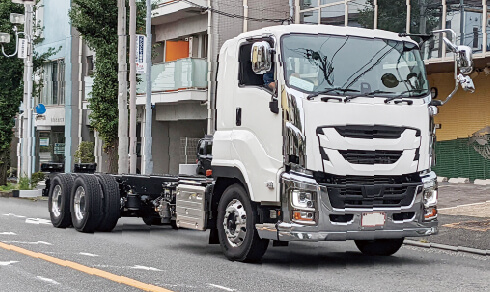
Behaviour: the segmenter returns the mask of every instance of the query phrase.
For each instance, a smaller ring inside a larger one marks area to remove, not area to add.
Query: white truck
[[[216,96],[216,128],[212,143],[212,174],[209,170],[206,176],[173,175],[161,176],[90,174],[53,174],[47,184],[51,220],[55,227],[74,226],[79,232],[111,231],[121,216],[142,217],[147,224],[170,224],[174,227],[210,231],[209,243],[219,243],[226,258],[236,261],[259,261],[272,240],[274,246],[287,245],[289,241],[337,241],[354,240],[360,252],[371,255],[391,255],[400,248],[405,237],[429,236],[438,232],[437,209],[437,180],[433,172],[435,131],[433,120],[438,108],[452,97],[460,85],[466,90],[475,90],[468,75],[472,69],[471,48],[455,45],[443,37],[449,52],[455,56],[455,89],[445,101],[432,99],[418,43],[407,35],[378,30],[320,25],[284,25],[244,33],[226,42],[220,51]],[[434,33],[453,33],[446,29]],[[274,80],[269,84],[263,84],[266,79]]]

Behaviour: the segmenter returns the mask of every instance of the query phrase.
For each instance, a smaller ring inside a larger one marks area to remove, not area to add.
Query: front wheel
[[[392,255],[398,251],[401,247],[403,243],[404,238],[400,238],[396,239],[388,239],[366,240],[356,240],[355,243],[358,248],[363,254],[375,256],[388,256]]]
[[[255,227],[258,218],[256,206],[250,200],[242,185],[234,184],[227,188],[224,192],[220,200],[218,207],[218,216],[217,221],[219,241],[223,252],[227,258],[233,261],[250,262],[255,262],[260,260],[268,247],[269,240],[260,238]]]

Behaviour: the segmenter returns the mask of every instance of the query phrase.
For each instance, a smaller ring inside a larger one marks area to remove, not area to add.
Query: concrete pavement
[[[477,249],[484,251],[490,256],[490,186],[470,184],[460,184],[440,183],[439,188],[439,198],[438,202],[439,220],[439,234],[434,236],[419,238],[409,238],[412,240],[425,243],[449,245],[450,246]]]

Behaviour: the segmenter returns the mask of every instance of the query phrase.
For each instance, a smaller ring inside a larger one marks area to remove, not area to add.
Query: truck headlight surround
[[[425,208],[434,207],[437,205],[438,195],[438,188],[437,177],[435,173],[431,171],[424,176],[422,177],[423,189],[424,187],[423,194],[423,200],[424,206]]]
[[[424,192],[423,197],[424,207],[428,208],[430,207],[434,207],[437,205],[438,197],[438,190],[434,188],[428,188],[430,189],[425,189]]]
[[[303,190],[295,189],[291,191],[291,203],[293,207],[298,209],[310,211],[315,211],[315,197],[314,192],[307,191]]]

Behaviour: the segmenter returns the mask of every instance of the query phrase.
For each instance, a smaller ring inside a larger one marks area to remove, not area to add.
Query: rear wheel
[[[74,180],[72,176],[67,174],[59,174],[52,179],[49,192],[48,204],[48,208],[50,213],[50,218],[52,223],[54,227],[61,228],[66,228],[72,224],[71,220],[70,205],[70,195],[72,187]]]
[[[404,238],[397,239],[388,239],[366,240],[356,240],[355,243],[358,248],[363,254],[377,256],[388,256],[392,255],[398,251],[401,247],[403,243]]]
[[[98,181],[94,175],[80,175],[75,180],[72,187],[70,204],[72,221],[74,227],[77,231],[90,233],[94,231],[99,225],[102,215],[102,199],[101,194],[102,190]]]
[[[104,174],[97,174],[96,176],[98,180],[102,190],[102,208],[103,214],[99,225],[96,229],[97,231],[108,232],[112,231],[117,224],[120,214],[121,205],[120,198],[119,185],[114,177],[110,175]]]
[[[256,208],[250,200],[244,188],[238,184],[234,184],[227,188],[224,192],[220,200],[218,207],[218,216],[217,220],[219,241],[223,252],[227,258],[233,261],[251,262],[255,262],[260,260],[267,249],[269,240],[260,238],[255,227],[258,217]]]

